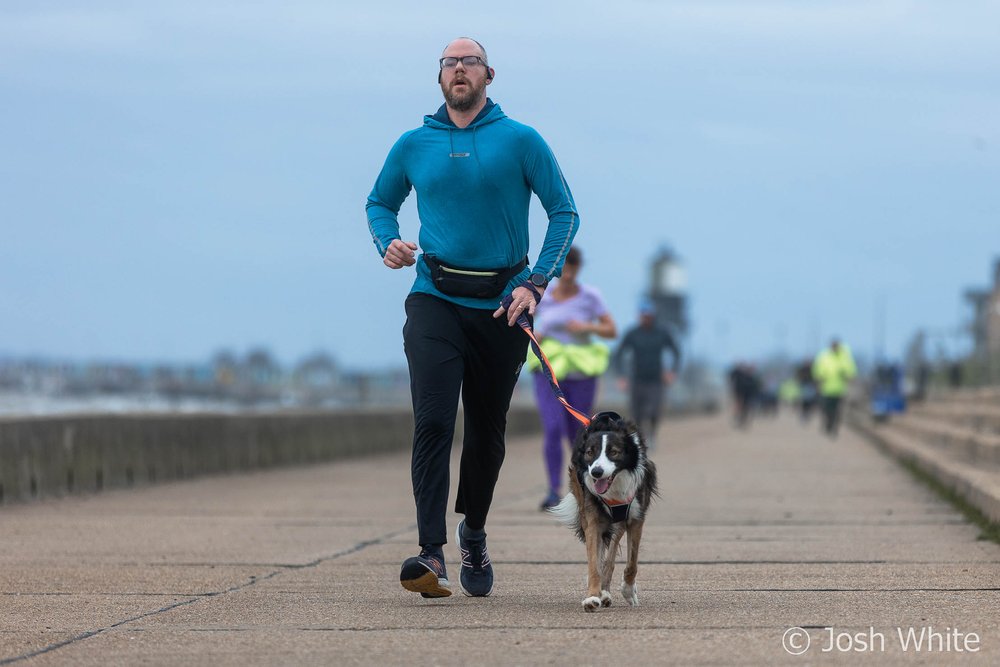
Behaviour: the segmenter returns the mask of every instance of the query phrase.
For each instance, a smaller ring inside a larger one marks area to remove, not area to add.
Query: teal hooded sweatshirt
[[[420,250],[449,265],[472,269],[494,269],[516,265],[529,254],[529,205],[532,191],[537,195],[550,220],[537,261],[510,280],[503,294],[491,300],[444,295],[435,288],[424,260],[416,262],[416,277],[410,292],[427,293],[463,306],[495,310],[500,300],[532,272],[540,272],[548,278],[558,277],[580,222],[572,195],[551,149],[534,129],[508,118],[498,105],[487,99],[487,105],[469,126],[460,129],[450,122],[444,106],[433,116],[425,116],[423,127],[404,133],[391,149],[365,206],[370,230],[375,246],[383,257],[392,240],[401,238],[397,215],[411,188],[416,191],[420,229],[418,243]]]

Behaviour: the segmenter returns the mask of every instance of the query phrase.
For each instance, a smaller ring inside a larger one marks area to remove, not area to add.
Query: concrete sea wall
[[[408,449],[412,441],[413,415],[407,410],[237,415],[105,415],[0,419],[0,504],[135,486],[200,476],[310,463]],[[534,408],[512,408],[508,416],[508,434],[524,435],[540,431],[539,416]],[[461,438],[461,413],[457,437]]]

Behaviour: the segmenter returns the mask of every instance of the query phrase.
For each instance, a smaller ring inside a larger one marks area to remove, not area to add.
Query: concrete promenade
[[[641,549],[638,608],[625,607],[615,590],[615,606],[590,615],[581,610],[586,571],[583,545],[536,509],[544,491],[538,438],[512,440],[487,531],[498,582],[492,597],[426,601],[398,586],[399,562],[416,551],[407,454],[391,454],[307,467],[201,479],[2,508],[0,512],[0,664],[47,665],[163,664],[257,665],[298,664],[604,665],[609,664],[1000,664],[1000,545],[977,540],[978,530],[890,459],[849,431],[834,442],[787,416],[755,422],[747,433],[734,430],[724,418],[689,418],[668,423],[653,457],[660,469],[662,498],[652,508]],[[798,657],[786,653],[781,639],[794,626],[804,627],[813,645]],[[926,635],[921,651],[899,645],[910,629]],[[458,582],[457,548],[446,546],[450,578]],[[823,652],[832,634],[844,648],[857,650]]]

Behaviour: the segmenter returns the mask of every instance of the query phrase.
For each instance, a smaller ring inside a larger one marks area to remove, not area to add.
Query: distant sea
[[[0,417],[75,415],[85,414],[178,413],[192,414],[201,413],[248,413],[293,407],[276,403],[247,406],[231,402],[190,399],[169,400],[156,395],[98,395],[67,397],[39,394],[0,393]]]

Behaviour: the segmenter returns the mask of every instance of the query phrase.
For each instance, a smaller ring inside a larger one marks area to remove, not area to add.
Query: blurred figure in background
[[[835,337],[829,347],[821,351],[816,357],[812,366],[812,375],[818,386],[824,418],[823,426],[826,433],[832,437],[837,436],[842,409],[841,402],[849,387],[850,380],[858,374],[850,349]]]
[[[728,375],[734,404],[734,424],[740,428],[746,428],[749,424],[751,412],[757,401],[761,388],[761,384],[754,367],[750,363],[739,362],[733,366]]]
[[[656,431],[664,399],[666,387],[673,383],[680,368],[681,357],[679,348],[670,332],[656,323],[656,312],[654,304],[648,300],[642,300],[639,311],[639,323],[626,333],[614,355],[614,367],[619,377],[620,388],[629,395],[631,416],[642,432],[649,448],[655,447]],[[663,370],[663,351],[670,351],[673,360],[671,370]]]
[[[779,407],[778,390],[778,385],[773,377],[767,376],[762,377],[760,373],[756,373],[758,387],[755,404],[759,412],[762,416],[777,417]]]
[[[778,394],[780,402],[792,407],[793,409],[799,406],[801,398],[801,392],[799,383],[797,379],[793,377],[788,377],[779,385]]]
[[[578,248],[572,246],[567,254],[561,277],[546,293],[536,309],[534,328],[558,382],[570,404],[586,414],[591,414],[596,394],[598,378],[607,369],[609,358],[608,347],[592,340],[594,335],[611,340],[617,335],[616,325],[597,289],[579,282],[578,277],[582,264],[582,255]],[[543,451],[549,490],[539,509],[545,510],[558,504],[561,499],[560,483],[565,477],[563,446],[571,447],[581,425],[555,397],[535,355],[529,352],[527,365],[534,373],[535,392],[544,432]]]
[[[803,423],[808,422],[812,412],[818,401],[818,393],[816,385],[812,372],[812,361],[808,360],[800,364],[796,371],[796,377],[799,382],[801,419]]]

